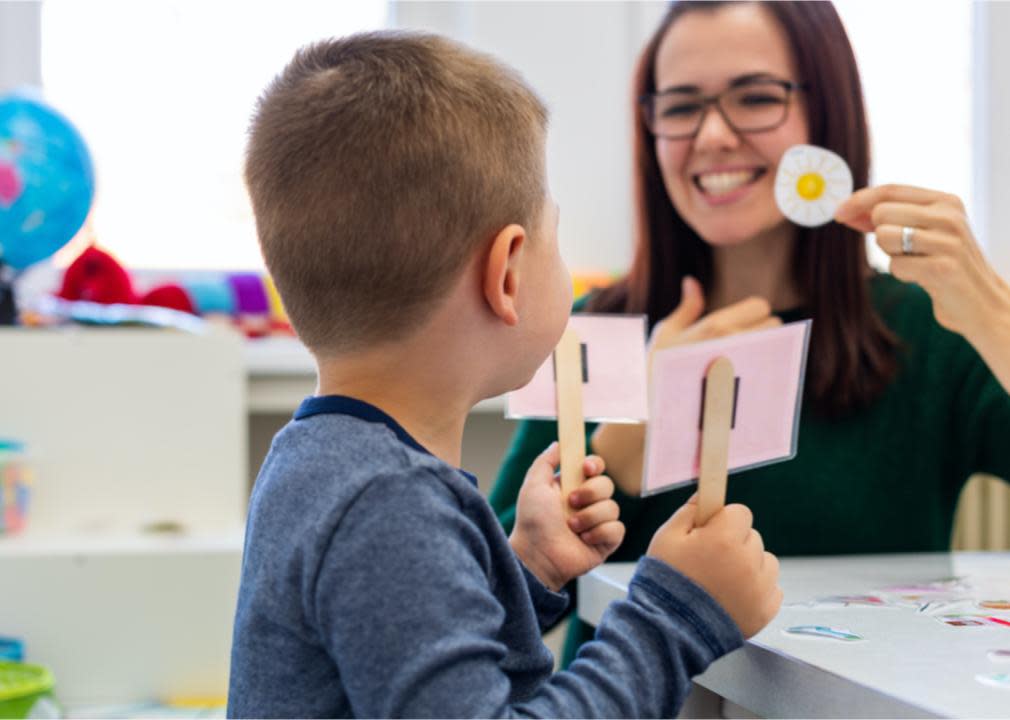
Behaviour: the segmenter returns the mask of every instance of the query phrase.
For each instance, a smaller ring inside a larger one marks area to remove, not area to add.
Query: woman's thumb
[[[682,291],[680,303],[668,318],[668,322],[679,330],[685,329],[696,322],[703,315],[705,304],[705,298],[700,283],[693,276],[685,276],[682,281]]]

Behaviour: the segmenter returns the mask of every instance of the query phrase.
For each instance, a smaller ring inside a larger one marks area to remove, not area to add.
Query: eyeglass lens
[[[753,83],[728,89],[718,96],[716,100],[729,123],[735,130],[746,132],[770,129],[782,123],[786,115],[790,89],[775,83]],[[700,127],[708,103],[701,93],[670,93],[652,97],[650,124],[655,135],[672,138],[693,136]]]

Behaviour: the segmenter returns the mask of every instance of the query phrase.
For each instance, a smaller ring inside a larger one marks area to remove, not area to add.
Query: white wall
[[[547,149],[550,186],[561,209],[559,235],[562,253],[571,270],[623,270],[630,261],[632,248],[631,183],[631,78],[637,54],[658,22],[667,4],[660,2],[631,3],[615,2],[489,2],[471,3],[413,2],[394,4],[393,23],[396,27],[428,30],[450,36],[492,54],[518,69],[550,106],[552,116]]]
[[[974,6],[975,72],[974,82],[976,89],[973,101],[975,140],[973,158],[973,218],[976,231],[985,246],[988,255],[996,269],[1004,279],[1010,280],[1010,45],[1006,40],[1010,35],[1010,3],[976,2]]]
[[[39,85],[41,81],[41,64],[40,3],[33,0],[14,2],[0,2],[0,92],[24,85]]]

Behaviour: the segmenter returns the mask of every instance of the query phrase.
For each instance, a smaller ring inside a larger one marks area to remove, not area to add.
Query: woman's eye
[[[700,111],[700,105],[695,103],[683,104],[673,105],[663,109],[662,113],[663,117],[680,117],[692,115]]]
[[[778,96],[763,94],[749,94],[739,98],[739,104],[747,106],[753,106],[779,104],[783,104],[783,99]]]

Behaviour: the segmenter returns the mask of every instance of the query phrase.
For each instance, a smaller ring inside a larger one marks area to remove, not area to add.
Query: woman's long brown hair
[[[799,228],[791,270],[804,302],[804,314],[814,318],[806,384],[807,399],[814,410],[828,417],[839,417],[870,404],[884,390],[896,371],[896,339],[872,307],[868,279],[870,272],[863,235],[835,223],[813,229]],[[640,56],[634,79],[634,204],[636,212],[636,250],[630,270],[622,280],[591,298],[588,309],[597,312],[647,313],[650,327],[670,313],[680,302],[682,277],[692,274],[708,289],[713,279],[712,248],[683,220],[672,205],[662,179],[652,138],[638,110],[638,97],[655,91],[655,65],[657,50],[668,28],[687,12],[712,12],[726,3],[684,0],[674,2]],[[869,171],[869,139],[861,86],[856,61],[841,20],[831,2],[761,2],[785,29],[805,91],[811,143],[833,150],[848,161],[856,188],[867,186]]]

